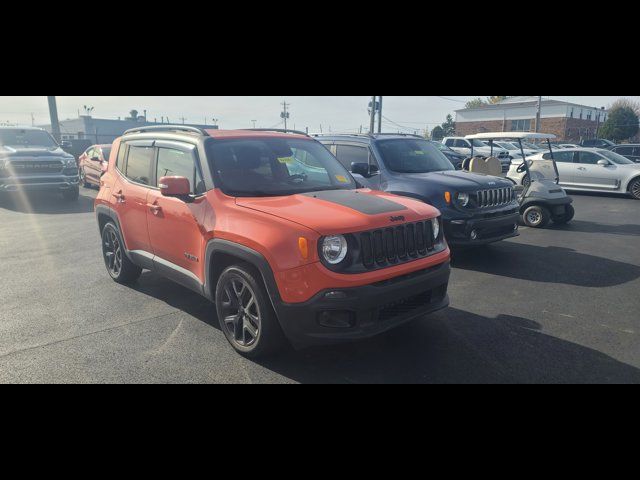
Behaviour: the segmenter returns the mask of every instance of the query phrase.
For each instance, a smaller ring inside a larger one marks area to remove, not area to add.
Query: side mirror
[[[170,177],[162,177],[159,182],[159,187],[162,195],[169,197],[185,197],[190,195],[191,191],[190,183],[188,179],[184,177],[178,177],[172,176]]]
[[[606,167],[609,166],[609,162],[606,160],[599,160],[597,164],[600,166]]]
[[[367,163],[352,163],[351,166],[351,170],[353,174],[361,175],[362,176],[366,178],[370,176],[372,172],[372,169],[370,169],[370,165]]]

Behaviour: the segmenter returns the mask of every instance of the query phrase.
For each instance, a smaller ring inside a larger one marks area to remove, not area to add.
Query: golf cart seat
[[[482,174],[494,176],[501,176],[502,172],[502,164],[497,158],[493,157],[486,158],[482,157],[475,157],[470,161],[469,168],[469,172]]]

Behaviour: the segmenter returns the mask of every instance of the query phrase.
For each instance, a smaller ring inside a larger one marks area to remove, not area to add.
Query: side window
[[[454,140],[450,139],[448,139],[447,141],[446,139],[445,145],[448,147],[453,147],[455,143]]]
[[[589,152],[580,152],[579,157],[579,163],[582,164],[597,165],[598,161],[603,159],[602,157],[595,153]]]
[[[337,145],[337,157],[341,164],[350,172],[352,163],[369,163],[369,151],[367,147],[363,147],[344,145]]]
[[[556,162],[561,163],[573,163],[574,161],[574,152],[554,152],[554,158]],[[551,154],[546,154],[543,158],[547,159],[551,159]]]
[[[92,147],[85,152],[86,157],[89,159],[89,160],[93,158],[94,154],[94,150],[96,150]]]
[[[125,143],[121,143],[119,148],[118,155],[116,162],[116,166],[121,172],[124,167],[124,163],[126,156],[127,149],[127,145]]]
[[[146,147],[130,146],[128,155],[125,175],[129,179],[134,182],[144,185],[150,185],[151,173],[155,150],[153,147]]]
[[[630,147],[624,146],[622,147],[618,147],[612,151],[614,151],[614,152],[624,156],[633,154],[633,147]]]
[[[165,148],[159,148],[158,152],[157,173],[157,181],[166,176],[179,176],[189,179],[191,187],[191,193],[196,194],[200,194],[204,188],[200,174],[196,166],[195,159],[191,153],[173,149]]]

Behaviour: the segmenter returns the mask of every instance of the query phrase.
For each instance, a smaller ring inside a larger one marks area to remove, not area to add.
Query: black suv
[[[596,148],[610,150],[616,146],[616,144],[608,140],[604,139],[589,139],[583,141],[580,145],[586,148]]]
[[[49,133],[42,129],[31,127],[0,127],[0,192],[47,190],[60,192],[66,200],[73,201],[77,200],[79,196],[79,178],[76,160],[72,154],[65,153]]]
[[[622,145],[619,145],[611,149],[613,152],[623,156],[630,160],[634,161],[636,163],[640,163],[640,144],[626,144]]]
[[[364,187],[418,199],[439,209],[442,214],[447,240],[451,246],[471,246],[493,243],[518,235],[519,207],[512,182],[504,178],[457,171],[444,154],[430,142],[419,136],[395,134],[379,134],[375,135],[318,135],[318,140],[325,145]]]

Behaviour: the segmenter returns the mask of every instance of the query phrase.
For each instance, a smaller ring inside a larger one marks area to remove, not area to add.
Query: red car
[[[94,145],[85,151],[79,158],[79,171],[80,181],[83,186],[87,188],[94,186],[99,188],[102,175],[107,171],[108,163],[111,152],[112,145]]]

